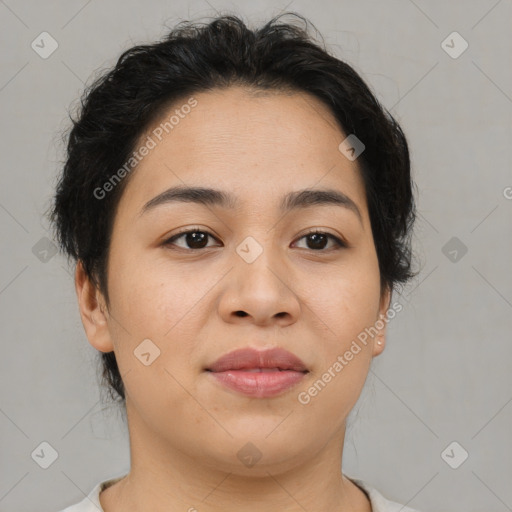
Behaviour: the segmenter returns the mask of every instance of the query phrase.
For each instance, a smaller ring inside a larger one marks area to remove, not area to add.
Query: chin
[[[214,470],[230,473],[241,476],[268,477],[270,473],[274,475],[287,472],[306,459],[309,455],[313,456],[318,451],[318,447],[302,447],[289,437],[285,440],[274,432],[268,435],[273,429],[265,430],[265,434],[249,435],[245,432],[236,432],[228,428],[233,437],[225,440],[222,444],[214,441],[210,446],[199,448],[201,453],[201,463],[210,467]]]

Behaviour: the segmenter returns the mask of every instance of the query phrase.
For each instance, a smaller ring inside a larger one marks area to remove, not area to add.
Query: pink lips
[[[223,356],[206,370],[218,381],[229,388],[249,396],[262,398],[275,396],[280,394],[300,381],[308,371],[302,360],[293,354],[281,348],[277,348],[260,351],[248,348],[233,351]]]

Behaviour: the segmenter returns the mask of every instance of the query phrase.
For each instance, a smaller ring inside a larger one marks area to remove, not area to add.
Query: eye
[[[189,229],[172,236],[163,243],[164,246],[175,245],[181,248],[195,250],[203,249],[211,246],[207,245],[208,241],[208,237],[215,238],[211,233],[200,229]],[[329,233],[318,230],[313,230],[299,238],[299,240],[306,239],[310,246],[305,248],[317,251],[324,249],[329,240],[333,241],[334,245],[331,249],[344,248],[349,247],[343,240]],[[175,241],[182,239],[185,245],[178,245]]]
[[[325,246],[329,239],[330,239],[334,242],[335,246],[334,248],[344,248],[348,247],[346,243],[339,238],[329,233],[317,230],[313,230],[308,233],[298,240],[307,239],[306,243],[310,242],[310,247],[306,247],[306,249],[311,249],[315,251],[325,249]]]
[[[181,248],[186,249],[202,249],[207,247],[208,237],[214,238],[212,234],[206,231],[198,229],[191,229],[177,234],[166,240],[163,245],[176,245]],[[186,246],[175,244],[175,240],[183,239]]]

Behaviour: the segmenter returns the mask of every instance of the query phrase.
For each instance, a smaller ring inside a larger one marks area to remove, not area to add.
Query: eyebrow
[[[158,206],[175,202],[181,202],[194,203],[207,206],[217,206],[228,209],[236,209],[239,205],[238,198],[229,192],[206,187],[176,186],[168,189],[148,201],[140,211],[140,216]],[[336,205],[350,210],[356,214],[362,225],[362,216],[357,204],[349,197],[336,189],[304,189],[288,193],[282,199],[280,205],[281,212],[288,212],[292,210],[318,205]]]

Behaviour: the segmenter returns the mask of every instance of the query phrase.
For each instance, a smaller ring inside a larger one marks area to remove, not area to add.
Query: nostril
[[[236,311],[236,313],[235,314],[240,317],[244,317],[247,316],[247,313],[243,311]]]

